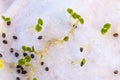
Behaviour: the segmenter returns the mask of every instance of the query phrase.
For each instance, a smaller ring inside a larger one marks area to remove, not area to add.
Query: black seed
[[[17,72],[18,73],[22,72],[18,69]]]
[[[8,26],[11,25],[11,21],[8,21],[7,24]]]
[[[30,58],[34,58],[34,54],[29,55],[32,57]]]
[[[20,70],[21,69],[23,72],[24,68],[21,66]]]
[[[83,52],[83,48],[81,46],[80,51],[81,52]]]
[[[21,68],[21,66],[19,65],[17,65],[16,68]]]
[[[84,64],[82,61],[80,65],[82,67]]]
[[[13,39],[18,39],[17,36],[13,36]]]
[[[120,35],[118,33],[114,33],[113,35],[114,37],[118,37]]]
[[[45,71],[49,71],[49,68],[47,67],[46,66]]]
[[[28,55],[27,53],[23,53],[23,55],[24,57]]]
[[[24,70],[23,72],[22,70],[22,74],[26,74],[28,72]]]
[[[15,56],[15,57],[19,57],[19,55],[16,51]]]
[[[0,52],[0,58],[3,57],[3,56]]]
[[[118,74],[118,70],[116,70],[112,73],[117,74]]]
[[[16,80],[20,80],[20,78],[18,77],[16,77]]]
[[[7,40],[3,40],[3,42],[4,44],[8,44]]]
[[[13,53],[14,52],[13,49],[14,48],[10,48],[10,52]]]
[[[42,38],[42,36],[38,36],[38,39],[41,40]]]
[[[13,53],[12,49],[10,52]]]
[[[41,62],[41,65],[44,65],[44,62]]]
[[[4,33],[2,33],[2,37],[5,38],[6,36],[6,34]]]
[[[73,25],[73,27],[77,28],[77,26]]]

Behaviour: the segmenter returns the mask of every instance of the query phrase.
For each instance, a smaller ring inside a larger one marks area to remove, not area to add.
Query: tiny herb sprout
[[[43,23],[43,20],[40,18],[38,18],[37,24],[36,24],[35,29],[38,33],[39,32],[42,30]]]
[[[86,63],[86,59],[84,57],[83,59],[79,61],[74,61],[76,62],[73,61],[70,63],[75,64],[80,64],[80,65],[82,68],[85,63]]]
[[[23,45],[22,48],[23,51],[34,52],[34,47],[30,48],[32,47],[28,47]]]
[[[23,65],[25,64],[25,60],[23,59],[19,59],[18,61],[18,65],[22,66]]]
[[[43,58],[43,56],[42,52],[39,52],[35,51],[34,46],[30,47],[24,46],[23,44],[22,49],[25,53],[26,51],[29,52],[34,52],[36,54],[40,55],[40,60],[44,59]]]
[[[33,78],[33,80],[39,80],[37,78]]]
[[[107,24],[104,24],[103,28],[101,30],[101,34],[103,35],[107,33],[111,26],[111,24],[109,23],[105,23]]]
[[[84,20],[79,14],[75,12],[70,8],[68,8],[67,11],[69,13],[72,18],[76,20],[77,18],[76,26],[78,23],[79,22],[82,24],[84,24]]]
[[[67,42],[69,39],[68,35],[67,37],[66,35],[63,40]]]
[[[80,64],[81,68],[86,62],[86,60],[87,59],[83,58]]]
[[[21,65],[25,65],[28,66],[31,60],[30,56],[26,55],[28,56],[25,56],[25,57],[18,60],[18,65],[23,66]]]
[[[8,17],[2,16],[2,18],[5,22],[9,22],[11,19]]]

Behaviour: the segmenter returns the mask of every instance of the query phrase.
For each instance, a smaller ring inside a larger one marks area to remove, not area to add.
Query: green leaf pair
[[[86,63],[86,59],[84,57],[81,61],[80,65],[81,67]]]
[[[107,33],[111,26],[111,24],[110,23],[106,23],[101,30],[101,34],[103,34],[103,35]]]
[[[5,22],[9,22],[10,20],[10,18],[8,17],[2,16],[2,18]]]
[[[40,18],[39,17],[37,25],[36,24],[35,29],[38,33],[39,32],[42,30],[43,23],[43,20]]]
[[[22,48],[23,51],[34,52],[34,47],[30,48],[32,47],[27,47],[23,45]]]
[[[18,60],[18,65],[20,65],[21,66],[26,64],[27,63],[31,61],[31,60],[30,56],[26,55],[28,56],[25,56],[25,58],[22,58]],[[27,65],[28,65],[29,64],[27,64]]]
[[[74,11],[70,8],[68,8],[67,11],[72,17],[73,19],[77,19],[81,24],[84,24],[84,20],[80,15],[75,12],[72,12]]]

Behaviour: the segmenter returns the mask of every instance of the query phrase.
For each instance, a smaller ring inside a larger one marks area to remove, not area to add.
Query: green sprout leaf
[[[101,30],[101,34],[103,34],[103,35],[107,33],[111,26],[111,24],[110,23],[106,23]]]
[[[26,68],[27,67],[31,66],[30,63],[25,63]]]
[[[23,51],[26,51],[26,46],[23,45],[22,48]]]
[[[5,19],[5,16],[0,17],[5,21],[6,17]]]
[[[5,21],[8,22],[10,21],[10,18],[6,18]]]
[[[34,46],[32,46],[32,52],[36,51],[34,50]]]
[[[30,62],[31,60],[30,56],[26,55],[28,56],[25,56],[25,60],[26,62]]]
[[[37,80],[37,78],[33,78],[33,80]]]
[[[76,19],[78,15],[77,14],[75,11],[72,15],[73,18]]]
[[[69,39],[68,35],[67,37],[66,35],[63,40],[66,41],[70,40]]]
[[[67,11],[70,15],[71,14],[73,13],[73,10],[70,8],[68,8]]]
[[[42,29],[41,25],[37,24],[35,27],[35,30],[38,32],[40,32]]]
[[[23,51],[34,52],[35,50],[34,51],[34,46],[30,47],[27,47],[23,45],[22,48]]]
[[[83,18],[79,18],[79,22],[82,24],[84,24],[84,19]]]
[[[30,47],[26,47],[26,51],[31,52],[32,51]]]
[[[43,21],[40,17],[38,20],[38,24],[43,25]]]
[[[10,20],[10,18],[8,17],[2,16],[2,18],[5,22],[9,22]]]
[[[81,61],[80,65],[81,67],[86,63],[86,59],[84,57]]]
[[[23,59],[19,59],[18,61],[18,65],[22,65],[21,66],[25,64],[25,60]]]

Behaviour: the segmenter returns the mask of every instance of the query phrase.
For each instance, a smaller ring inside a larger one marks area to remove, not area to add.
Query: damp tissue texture
[[[32,78],[37,78],[37,80],[119,80],[120,78],[120,35],[119,37],[120,31],[120,0],[0,0],[0,53],[3,57],[0,57],[0,80],[36,80]],[[23,68],[28,72],[26,74],[18,73],[18,69],[16,68],[19,59],[24,58],[23,53],[25,53],[22,48],[23,45],[35,48],[33,49],[38,52],[42,52],[43,58],[44,59],[40,59],[40,55],[33,52],[25,52],[31,57],[30,66],[28,67],[23,64]],[[84,24],[78,23],[77,27],[69,36],[69,40],[65,42],[59,42],[59,41],[63,39],[73,27],[76,20],[70,18],[70,14],[67,11],[68,8],[70,8],[78,14],[84,19]],[[39,17],[43,20],[42,30],[36,33],[35,26]],[[105,35],[101,34],[101,30],[106,23],[112,24],[110,28]],[[1,17],[1,16],[10,17],[11,24],[7,25],[5,21]],[[81,67],[81,61],[83,58],[86,60],[85,64]],[[113,36],[114,33],[117,33],[119,35],[117,37]],[[3,44],[3,40],[7,40],[7,44]],[[6,34],[5,38],[1,35],[4,33]],[[13,36],[17,36],[17,39],[13,39]],[[35,57],[32,59],[31,53]],[[57,39],[58,43],[52,43],[56,41]],[[42,38],[38,39],[39,36],[42,36]],[[82,53],[80,48],[84,48],[83,49]],[[13,52],[11,52],[11,48],[13,48]]]

